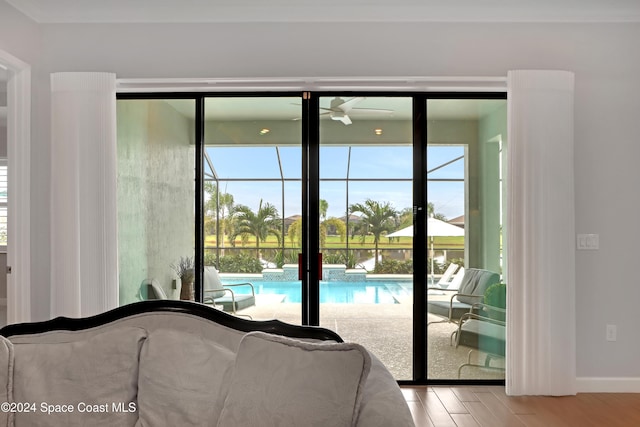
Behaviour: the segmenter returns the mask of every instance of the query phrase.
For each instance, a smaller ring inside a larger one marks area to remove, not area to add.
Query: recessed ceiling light
[[[260,130],[259,134],[261,135],[265,135],[269,133],[270,131],[270,129],[266,128],[264,128]]]
[[[376,128],[375,130],[374,128],[374,133],[377,135],[381,135],[383,134],[383,130],[380,128]]]

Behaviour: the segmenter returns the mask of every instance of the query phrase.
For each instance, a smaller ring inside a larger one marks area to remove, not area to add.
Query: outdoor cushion
[[[436,300],[428,299],[427,304],[427,308],[429,313],[453,320],[460,319],[463,314],[468,313],[473,304],[483,302],[485,290],[494,283],[499,283],[500,278],[498,274],[490,271],[481,269],[470,268],[465,270],[463,278],[459,288],[455,293],[453,292],[447,293],[451,296],[456,295],[452,300]],[[456,294],[478,295],[476,297],[470,297]],[[451,306],[451,315],[449,313]]]
[[[483,296],[487,288],[493,284],[501,282],[498,274],[491,271],[479,269],[470,268],[465,270],[464,277],[457,293],[462,294]],[[483,302],[482,299],[459,295],[456,299],[460,302],[468,304]]]
[[[215,426],[223,406],[228,389],[235,356],[233,351],[201,335],[166,329],[152,331],[141,349],[138,389],[139,420],[136,427],[169,426]]]
[[[371,359],[366,350],[358,344],[344,343],[310,343],[259,332],[251,332],[242,339],[238,351],[231,385],[217,426],[269,427],[274,426],[351,426],[356,424],[363,385],[371,368]]]
[[[15,412],[15,427],[50,426],[134,426],[138,418],[136,403],[140,349],[147,335],[144,329],[136,327],[124,327],[99,333],[86,339],[76,340],[72,333],[68,335],[68,342],[19,344],[14,343],[13,401],[18,402],[35,402],[37,407],[35,412]],[[121,402],[127,411],[114,411],[112,406]],[[42,405],[54,405],[55,412],[48,413]],[[90,412],[82,412],[88,405],[94,410]],[[74,411],[64,411],[71,406]]]
[[[243,291],[247,292],[251,290],[249,286],[244,287],[238,286],[234,286],[232,299],[230,291],[224,291],[224,287],[217,272],[214,267],[205,267],[204,274],[205,303],[211,303],[212,301],[217,305],[222,306],[224,312],[235,312],[255,305],[255,296],[251,293],[237,293]]]
[[[466,303],[457,302],[454,298],[454,302],[450,302],[450,300],[440,301],[428,301],[428,312],[435,315],[448,318],[450,306],[452,307],[451,319],[459,319],[464,314],[469,312],[471,305]],[[481,299],[479,299],[475,302],[481,302]]]
[[[223,285],[221,281],[219,276],[213,267],[204,267],[204,289],[208,291],[215,290],[220,290],[220,292],[207,292],[204,298],[209,297],[217,299],[224,296]]]

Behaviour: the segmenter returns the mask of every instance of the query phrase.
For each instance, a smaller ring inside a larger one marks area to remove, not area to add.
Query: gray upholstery
[[[501,282],[498,274],[487,270],[477,269],[470,268],[466,270],[461,284],[458,291],[459,294],[479,296],[483,296],[487,288],[493,284]],[[457,296],[458,301],[462,303],[473,304],[479,302],[477,298],[461,295]]]
[[[481,303],[486,289],[493,284],[501,282],[498,274],[488,270],[470,268],[465,270],[461,285],[455,294],[451,295],[451,299],[442,301],[434,300],[429,300],[427,303],[428,312],[435,315],[446,318],[451,321],[455,321],[461,318],[461,316],[469,311],[474,303]]]

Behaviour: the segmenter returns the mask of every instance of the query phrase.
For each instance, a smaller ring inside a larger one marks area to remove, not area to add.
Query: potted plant
[[[180,299],[183,300],[194,300],[194,288],[193,284],[194,280],[194,266],[192,257],[181,257],[178,263],[171,266],[179,277],[181,282]]]

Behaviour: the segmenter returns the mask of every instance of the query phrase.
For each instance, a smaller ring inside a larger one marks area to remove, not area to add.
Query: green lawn
[[[434,249],[447,249],[449,250],[456,249],[464,250],[464,236],[458,237],[434,237]],[[390,239],[385,237],[380,240],[379,248],[384,249],[411,249],[413,238],[409,237],[394,238]],[[364,248],[369,249],[374,247],[373,240],[373,236],[367,236],[363,243],[360,236],[353,237],[353,239],[349,238],[349,248],[353,249]],[[329,249],[334,248],[336,249],[345,247],[346,241],[340,241],[340,236],[328,236],[325,247]],[[260,242],[260,248],[279,248],[276,236],[269,236],[266,242]],[[250,237],[247,243],[243,246],[240,239],[236,240],[235,248],[255,248],[255,237]],[[216,246],[216,241],[215,236],[207,236],[205,242],[206,247]],[[285,243],[286,248],[293,248],[297,245],[292,245],[290,241],[286,238]],[[229,241],[225,239],[225,247],[232,247]]]

